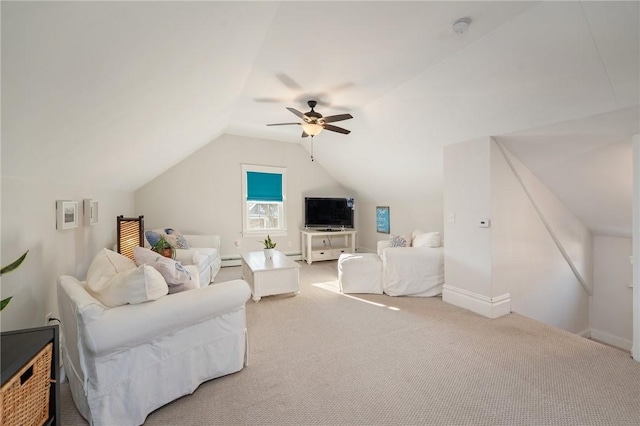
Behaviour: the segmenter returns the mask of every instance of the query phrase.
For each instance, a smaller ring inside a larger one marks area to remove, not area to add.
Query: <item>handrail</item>
[[[579,282],[588,295],[592,297],[592,291],[589,287],[564,248],[553,230],[549,224],[524,183],[520,175],[507,154],[506,154],[505,149],[501,142],[493,138],[490,138],[495,142],[506,161],[525,193],[548,232],[562,255],[565,259]]]

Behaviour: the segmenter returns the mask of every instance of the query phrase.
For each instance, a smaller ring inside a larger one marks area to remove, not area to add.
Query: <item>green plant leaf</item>
[[[3,267],[0,271],[0,276],[1,276],[14,270],[18,268],[22,263],[25,259],[29,251],[27,250],[22,256],[12,263],[8,265]]]
[[[13,297],[9,297],[5,299],[2,299],[0,302],[0,311],[1,311],[8,305],[12,298]]]

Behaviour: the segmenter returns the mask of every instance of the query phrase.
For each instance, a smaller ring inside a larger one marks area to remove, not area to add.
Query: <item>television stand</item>
[[[352,229],[323,229],[321,230],[309,230],[301,231],[301,249],[302,259],[310,265],[315,261],[335,260],[339,258],[340,254],[347,253],[355,253],[355,241],[356,231]]]

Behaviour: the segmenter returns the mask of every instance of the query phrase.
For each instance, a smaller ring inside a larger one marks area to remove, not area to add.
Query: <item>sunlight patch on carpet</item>
[[[396,307],[386,305],[381,303],[371,301],[354,296],[347,294],[341,293],[339,289],[339,285],[337,280],[333,281],[330,281],[318,283],[313,283],[312,286],[335,293],[348,298],[380,307],[385,307],[391,310],[396,311],[400,311],[400,309]]]

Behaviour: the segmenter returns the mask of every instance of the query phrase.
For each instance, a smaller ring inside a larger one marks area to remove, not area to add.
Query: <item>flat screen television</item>
[[[305,227],[316,228],[354,228],[354,216],[355,202],[354,198],[305,197]]]

